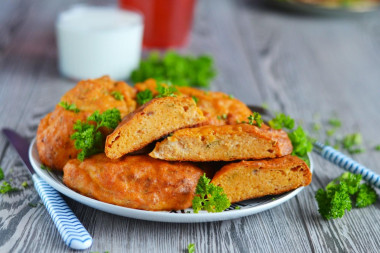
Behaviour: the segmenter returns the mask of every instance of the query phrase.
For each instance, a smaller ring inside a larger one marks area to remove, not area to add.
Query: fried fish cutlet
[[[45,116],[41,121],[37,131],[37,137],[36,139],[39,156],[42,163],[51,168],[57,170],[62,170],[67,161],[76,157],[80,151],[75,148],[74,141],[70,138],[74,131],[73,127],[77,120],[83,121],[96,110],[103,112],[108,109],[117,108],[120,112],[122,117],[135,109],[136,103],[133,99],[135,96],[135,89],[122,82],[116,82],[107,77],[82,81],[64,95],[60,100],[71,105],[74,104],[79,110],[79,112],[74,112],[57,105],[54,111]],[[116,91],[120,95],[119,100],[114,97]]]
[[[250,161],[243,161],[236,163],[232,163],[223,167],[220,171],[217,172],[211,182],[212,183],[223,188],[227,196],[232,203],[250,199],[257,198],[269,195],[277,195],[297,188],[302,186],[306,186],[311,183],[312,177],[310,170],[304,161],[297,157],[289,155],[280,158]]]
[[[155,211],[166,210],[179,210],[191,207],[195,191],[196,186],[200,177],[204,173],[201,169],[190,163],[172,163],[151,158],[147,155],[133,156],[128,156],[118,159],[110,159],[103,154],[97,154],[81,162],[76,159],[71,160],[65,165],[63,181],[67,186],[83,195],[105,202],[117,205],[131,208]]]
[[[155,149],[149,154],[151,157],[171,161],[226,161],[256,159],[271,158],[280,157],[292,153],[292,145],[286,133],[282,130],[274,130],[265,125],[260,128],[247,124],[239,124],[237,125],[211,126],[205,126],[178,130],[166,139],[161,142],[157,143]]]
[[[189,87],[176,87],[181,94],[185,96],[194,97],[197,101],[197,105],[202,111],[207,120],[204,123],[204,125],[231,125],[239,123],[243,121],[247,121],[247,118],[252,112],[244,103],[228,94],[222,92],[204,91],[195,88]],[[149,79],[144,82],[135,84],[135,88],[139,91],[142,91],[148,89],[152,91],[153,95],[157,95],[156,86],[156,81],[153,79]]]
[[[113,133],[107,136],[105,148],[105,152],[108,157],[112,159],[120,158],[121,156],[140,149],[152,142],[178,129],[198,125],[204,121],[204,117],[202,113],[196,105],[193,99],[188,97],[165,97],[152,100],[132,113],[126,116]]]

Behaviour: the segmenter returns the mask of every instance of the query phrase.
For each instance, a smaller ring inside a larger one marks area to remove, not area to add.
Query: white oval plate
[[[281,195],[264,197],[257,199],[249,200],[233,204],[225,211],[218,213],[208,213],[205,211],[201,211],[196,215],[191,208],[184,210],[167,212],[169,211],[148,211],[129,208],[106,203],[87,197],[76,192],[67,187],[62,181],[62,174],[60,174],[41,169],[41,162],[37,150],[35,139],[31,143],[29,149],[29,158],[32,165],[37,174],[51,186],[61,193],[83,204],[102,211],[126,217],[145,220],[162,222],[183,223],[188,223],[207,222],[234,219],[258,213],[275,207],[287,201],[302,191],[304,187],[299,188]],[[310,155],[309,154],[311,172],[313,172],[313,163]],[[241,209],[234,209],[238,206]]]

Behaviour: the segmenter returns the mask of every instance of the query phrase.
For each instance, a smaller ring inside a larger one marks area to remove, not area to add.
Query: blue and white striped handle
[[[78,250],[83,250],[89,248],[92,244],[92,238],[88,232],[83,226],[80,222],[75,215],[67,205],[58,192],[38,176],[35,173],[32,177],[34,185],[44,204],[64,241],[69,247]]]
[[[319,142],[315,142],[314,145],[317,148],[313,149],[318,153],[324,158],[328,160],[342,168],[352,173],[357,174],[361,174],[363,179],[369,183],[379,188],[380,188],[380,176],[371,170],[363,166],[357,162],[331,147],[323,144]]]

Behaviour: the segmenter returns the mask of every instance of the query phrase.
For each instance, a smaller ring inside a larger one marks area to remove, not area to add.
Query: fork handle
[[[375,186],[380,189],[380,175],[369,169],[340,152],[330,146],[325,145],[319,142],[314,143],[315,148],[314,150],[324,158],[344,169],[355,174],[362,174],[362,179]]]
[[[37,191],[50,215],[66,245],[74,249],[79,250],[83,250],[89,248],[92,244],[92,238],[88,232],[77,218],[58,192],[48,184],[35,173],[32,177],[34,184],[34,186]]]

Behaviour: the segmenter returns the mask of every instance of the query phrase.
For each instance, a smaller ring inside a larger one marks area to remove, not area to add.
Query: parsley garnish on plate
[[[291,141],[293,148],[292,155],[293,155],[297,156],[306,161],[308,161],[307,153],[311,152],[313,148],[313,146],[308,136],[301,126],[299,126],[293,131],[288,133],[288,136]]]
[[[171,85],[163,85],[159,83],[158,82],[156,89],[158,93],[158,96],[157,94],[156,98],[169,97],[173,97],[177,96],[174,94],[179,91],[177,89],[175,86]]]
[[[113,91],[111,94],[115,99],[120,101],[124,99],[124,96],[120,93],[122,92],[117,91]]]
[[[69,104],[65,101],[60,101],[58,105],[62,107],[66,110],[71,111],[77,113],[80,111],[75,104]]]
[[[142,105],[148,102],[154,98],[158,98],[167,97],[175,97],[177,92],[178,92],[177,88],[175,86],[171,85],[162,84],[158,83],[156,89],[156,91],[159,93],[154,97],[152,91],[148,89],[141,91],[137,93],[137,103],[140,105]]]
[[[198,104],[199,98],[195,96],[192,96],[193,99],[196,104]]]
[[[377,151],[380,151],[380,145],[377,145],[373,148]]]
[[[163,81],[167,80],[179,86],[186,86],[209,87],[210,82],[216,75],[212,58],[204,55],[197,57],[179,55],[175,52],[169,50],[162,58],[158,52],[153,52],[144,60],[140,61],[139,67],[132,72],[131,78],[134,83],[146,81],[149,78],[153,78],[159,81]]]
[[[261,126],[263,122],[262,118],[261,120],[261,115],[257,112],[253,112],[253,114],[251,114],[248,118],[248,124],[252,125],[256,125],[257,127],[261,128]]]
[[[82,151],[76,157],[82,162],[85,158],[95,154],[103,152],[105,143],[106,136],[99,129],[103,127],[113,130],[118,124],[121,120],[120,111],[116,109],[110,109],[100,114],[99,111],[95,111],[93,114],[88,117],[86,122],[77,121],[74,126],[75,133],[71,135],[71,139],[75,140],[75,148]]]
[[[51,171],[53,170],[49,167],[47,166],[46,166],[43,164],[41,164],[40,168],[44,170]]]
[[[210,183],[211,180],[204,174],[200,178],[196,187],[195,197],[192,202],[192,206],[194,213],[198,213],[201,210],[205,210],[209,212],[221,212],[228,208],[231,204],[227,196],[224,192],[223,188]]]
[[[276,113],[276,114],[275,118],[274,118],[268,122],[271,128],[279,130],[277,129],[280,129],[285,128],[291,130],[295,127],[295,121],[289,116],[284,115],[286,114],[280,113]]]
[[[140,105],[142,105],[148,102],[153,99],[153,95],[151,91],[148,89],[145,90],[138,93],[137,94],[137,103]]]
[[[227,114],[223,114],[221,115],[217,115],[217,119],[219,120],[223,120],[227,119],[228,115]]]
[[[346,210],[349,211],[352,209],[353,198],[355,201],[355,206],[360,208],[368,206],[374,203],[377,199],[377,195],[375,190],[368,184],[359,184],[363,176],[354,174],[349,172],[345,172],[339,177],[335,179],[327,185],[325,189],[319,189],[316,193],[315,197],[318,203],[319,208],[319,212],[325,219],[329,219],[342,218],[344,215]]]
[[[282,113],[276,113],[276,117],[271,120],[267,123],[273,128],[276,129],[280,129],[284,128],[288,130],[287,133],[293,147],[292,155],[299,157],[303,160],[309,165],[309,160],[307,154],[312,151],[313,147],[310,136],[309,137],[301,126],[299,126],[294,130],[293,130],[295,126],[295,122],[293,118]]]

